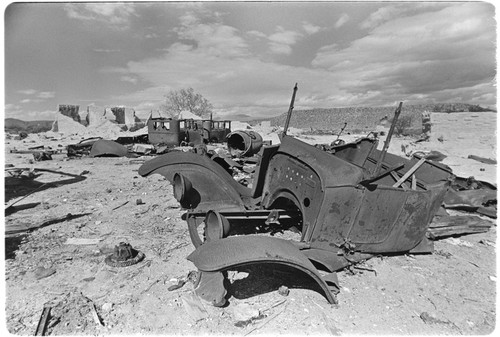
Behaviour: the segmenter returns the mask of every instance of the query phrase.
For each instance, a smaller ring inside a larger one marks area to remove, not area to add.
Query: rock
[[[290,291],[288,287],[284,286],[280,286],[278,290],[278,293],[283,296],[288,296]]]
[[[106,303],[102,305],[102,310],[105,312],[110,312],[113,308],[113,303]]]
[[[449,244],[460,246],[468,247],[472,247],[474,246],[472,243],[462,240],[458,238],[445,238],[447,239],[443,239],[442,242],[445,242]]]
[[[35,269],[34,274],[37,280],[42,279],[52,275],[57,272],[56,271],[54,268],[46,268],[42,266],[40,266]]]
[[[231,306],[229,311],[236,323],[241,322],[246,322],[256,318],[260,316],[260,311],[257,309],[246,303],[238,303],[240,304],[233,305]]]
[[[431,314],[427,312],[423,312],[420,314],[420,318],[427,324],[448,324],[451,322],[441,320],[437,318],[438,317],[434,314]]]

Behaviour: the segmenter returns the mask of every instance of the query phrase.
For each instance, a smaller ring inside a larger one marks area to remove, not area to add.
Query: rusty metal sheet
[[[224,286],[224,275],[220,272],[205,272],[201,271],[203,272],[199,272],[198,278],[195,284],[195,292],[199,297],[213,305],[218,307],[222,306],[227,303],[225,298],[227,291]]]
[[[273,163],[278,153],[285,157],[291,158],[295,161],[315,172],[321,177],[323,186],[329,186],[352,185],[357,183],[368,177],[369,173],[365,169],[343,159],[336,157],[313,146],[289,136],[284,136],[276,155],[271,160],[270,167],[277,167],[283,163]]]
[[[208,211],[209,210],[235,210],[244,209],[246,199],[250,198],[251,190],[237,183],[228,172],[208,157],[188,152],[183,152],[175,151],[155,158],[146,162],[140,167],[138,172],[142,176],[147,176],[151,174],[160,174],[164,176],[174,185],[174,177],[176,173],[182,176],[184,181],[189,183],[189,190],[185,193],[189,193],[190,205],[183,205],[183,207],[192,209]],[[176,193],[176,184],[174,187],[174,193]],[[179,201],[180,195],[175,197]]]
[[[359,139],[352,142],[333,147],[332,151],[328,151],[338,157],[343,159],[353,164],[364,167],[367,159],[378,146],[378,139],[364,137]]]
[[[107,156],[122,157],[127,155],[128,151],[126,147],[113,141],[109,140],[100,139],[95,142],[92,146],[90,152],[90,156],[95,157]]]
[[[463,209],[474,210],[485,205],[489,203],[496,204],[497,200],[497,191],[488,189],[477,189],[473,190],[468,190],[456,191],[450,190],[446,195],[443,202],[445,208],[455,209]]]
[[[261,197],[264,184],[267,170],[269,166],[269,162],[273,155],[275,154],[279,147],[279,145],[271,145],[269,146],[263,146],[263,147],[259,154],[260,155],[260,159],[257,164],[255,171],[253,183],[253,187],[252,196],[255,197]]]
[[[274,203],[278,200],[283,199],[291,200],[302,212],[303,218],[302,240],[306,240],[311,235],[311,231],[317,221],[318,216],[327,211],[322,209],[325,195],[325,191],[328,187],[337,186],[355,186],[370,175],[363,168],[336,157],[315,147],[288,136],[284,136],[280,147],[275,155],[271,158],[264,183],[262,204],[264,208],[272,208]]]
[[[290,242],[285,240],[265,236],[251,235],[246,236],[236,236],[214,241],[207,242],[200,246],[192,253],[188,256],[188,260],[192,261],[200,271],[211,272],[225,270],[232,267],[248,264],[263,263],[274,263],[281,264],[295,268],[305,273],[314,279],[322,289],[327,300],[331,303],[336,303],[336,299],[323,279],[317,270],[307,257]]]
[[[303,217],[302,240],[313,247],[334,252],[348,244],[351,250],[366,253],[389,253],[409,251],[415,247],[422,241],[430,221],[437,210],[449,186],[451,174],[446,168],[432,163],[416,170],[422,179],[420,189],[416,190],[405,190],[391,186],[395,182],[385,185],[379,179],[375,182],[364,179],[370,176],[369,171],[338,157],[286,136],[276,154],[271,158],[263,191],[262,207],[270,209],[279,198],[291,200],[301,211]],[[362,157],[367,156],[366,164],[375,165],[369,161],[369,154],[373,152],[372,141],[357,143],[363,148],[361,158],[354,153],[345,152],[346,158],[354,158],[360,163],[364,161]],[[403,158],[387,154],[388,161],[405,160],[408,164],[413,162]],[[344,147],[345,151],[354,151],[352,147]]]
[[[389,253],[409,251],[418,245],[424,237],[429,224],[441,202],[449,182],[444,182],[427,191],[406,190],[377,185],[371,185],[360,188],[345,186],[330,188],[325,191],[325,199],[322,206],[323,210],[305,240],[311,242],[311,247],[326,250],[335,251],[348,243],[353,251],[368,253]]]

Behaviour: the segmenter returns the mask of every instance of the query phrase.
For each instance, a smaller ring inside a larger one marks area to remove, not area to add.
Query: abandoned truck
[[[184,143],[185,144],[217,143],[225,141],[227,136],[231,131],[231,121],[200,120],[186,119],[177,120],[169,118],[150,118],[147,123],[148,131],[149,143],[154,144],[164,144],[170,146],[178,146]]]
[[[450,184],[452,173],[446,166],[423,159],[406,159],[377,150],[378,139],[366,137],[352,143],[340,145],[327,152],[289,136],[284,131],[280,144],[262,147],[251,188],[241,185],[221,166],[207,156],[190,153],[169,153],[146,162],[139,169],[139,175],[162,174],[172,183],[175,197],[187,211],[185,215],[192,241],[196,249],[188,258],[201,272],[195,290],[198,295],[215,305],[223,305],[225,293],[222,271],[245,264],[275,263],[298,269],[313,278],[321,288],[329,303],[335,303],[335,295],[338,291],[335,271],[378,254],[412,252],[432,252],[432,244],[425,235],[430,222],[440,206]],[[262,235],[240,235],[258,233],[260,228],[270,232],[286,223],[300,229],[300,240],[285,240]],[[321,275],[311,261],[329,274]],[[405,186],[409,177],[411,186]]]

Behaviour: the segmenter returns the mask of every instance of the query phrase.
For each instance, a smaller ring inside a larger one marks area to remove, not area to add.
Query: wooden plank
[[[412,175],[426,160],[425,158],[421,158],[418,162],[401,177],[401,178],[392,186],[397,188],[398,187]]]
[[[395,172],[390,172],[391,176],[395,179],[396,183],[399,179],[399,178]],[[402,183],[401,186],[404,190],[408,190],[409,189],[405,183]]]
[[[478,225],[491,226],[492,222],[488,220],[482,219],[481,217],[472,215],[458,215],[456,216],[443,216],[435,217],[430,224],[428,228],[450,227],[467,225],[472,226]]]
[[[437,229],[432,229],[427,232],[430,239],[437,239],[445,237],[469,234],[474,234],[488,232],[491,227],[477,227],[463,226],[458,227],[447,228]]]
[[[440,217],[433,221],[428,228],[427,235],[430,239],[437,239],[450,236],[478,233],[487,232],[493,224],[489,221],[476,216],[448,216],[446,217]]]

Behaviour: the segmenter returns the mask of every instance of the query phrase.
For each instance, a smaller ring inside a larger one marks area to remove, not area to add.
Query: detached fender
[[[277,263],[295,268],[305,273],[311,277],[316,281],[323,291],[325,296],[330,303],[336,303],[336,300],[325,281],[314,266],[304,254],[290,242],[285,240],[270,237],[255,235],[229,237],[224,239],[207,242],[200,246],[192,253],[188,256],[188,260],[194,263],[197,268],[204,272],[210,272],[221,271],[229,268],[247,264],[266,263]]]
[[[93,143],[92,147],[90,151],[90,157],[96,157],[107,156],[120,157],[127,156],[128,152],[126,147],[116,142],[110,140],[100,139]]]
[[[173,184],[175,190],[174,178],[175,174],[181,175],[183,182],[188,181],[189,189],[189,196],[184,199],[189,199],[189,205],[181,205],[184,207],[202,211],[215,210],[228,210],[235,209],[239,210],[244,209],[245,201],[251,194],[251,190],[236,182],[231,175],[220,166],[208,157],[193,153],[176,151],[162,155],[146,162],[139,168],[138,173],[142,176],[147,176],[151,174],[160,174],[164,176]]]

